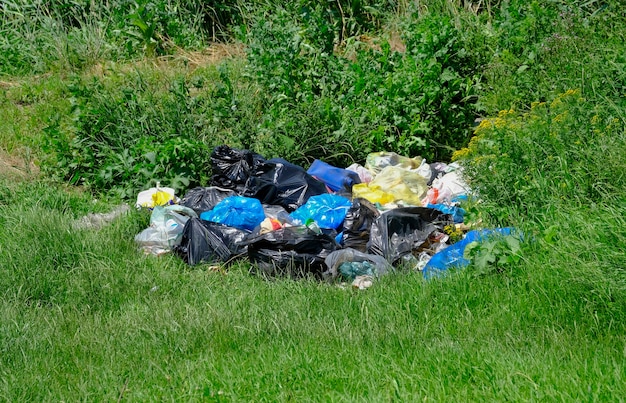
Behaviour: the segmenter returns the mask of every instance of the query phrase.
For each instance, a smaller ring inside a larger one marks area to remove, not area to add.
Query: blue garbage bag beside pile
[[[308,170],[282,159],[266,159],[259,154],[222,145],[214,149],[211,156],[212,177],[210,186],[192,189],[178,202],[193,215],[175,230],[180,232],[169,237],[178,240],[170,249],[190,265],[202,263],[225,264],[241,259],[249,259],[255,272],[268,276],[313,277],[321,279],[342,279],[359,284],[372,284],[368,280],[407,266],[422,270],[427,279],[452,267],[462,267],[471,263],[464,256],[464,249],[470,242],[479,242],[488,234],[509,234],[506,230],[472,231],[455,243],[450,235],[463,229],[464,211],[459,204],[471,193],[462,176],[462,168],[455,164],[429,163],[419,157],[410,158],[387,152],[369,154],[364,167],[356,163],[345,169],[332,166],[316,159]]]

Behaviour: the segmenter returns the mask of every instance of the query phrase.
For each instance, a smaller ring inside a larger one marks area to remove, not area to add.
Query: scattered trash
[[[448,214],[452,216],[454,223],[463,223],[466,212],[465,210],[458,206],[442,204],[427,204],[426,207],[435,209],[445,214]]]
[[[365,275],[361,275],[356,277],[352,283],[352,287],[359,290],[364,290],[372,286],[373,284],[373,279],[371,276]]]
[[[75,229],[99,229],[110,223],[117,218],[126,213],[130,210],[130,206],[127,204],[123,204],[118,206],[117,206],[111,211],[107,213],[91,213],[84,216],[77,220],[72,223],[72,227]]]
[[[213,174],[210,187],[199,187],[191,190],[178,202],[173,189],[158,186],[139,193],[136,205],[153,209],[150,226],[134,238],[146,253],[158,255],[172,250],[191,266],[204,262],[219,267],[245,255],[253,265],[253,271],[266,276],[313,277],[327,280],[346,279],[357,289],[368,289],[380,275],[395,271],[394,267],[407,267],[422,272],[426,279],[442,273],[451,267],[462,267],[469,264],[467,257],[478,259],[477,243],[489,236],[510,234],[510,229],[473,230],[463,222],[465,213],[460,202],[472,195],[458,164],[428,163],[420,157],[409,158],[392,152],[381,152],[368,155],[365,166],[354,164],[344,170],[316,159],[308,170],[280,158],[268,160],[252,151],[219,146],[211,154]],[[88,215],[75,224],[79,228],[97,227],[129,209],[102,215]],[[468,244],[474,255],[463,256]]]
[[[469,187],[463,179],[461,175],[461,170],[457,169],[444,175],[440,178],[435,179],[432,183],[432,185],[427,194],[424,204],[439,204],[448,202],[460,196],[467,195],[470,193]],[[447,166],[451,167],[452,165]]]

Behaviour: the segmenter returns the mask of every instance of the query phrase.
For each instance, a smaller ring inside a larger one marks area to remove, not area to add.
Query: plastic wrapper
[[[396,202],[400,201],[409,204],[419,206],[421,205],[421,199],[426,193],[427,189],[426,180],[420,174],[391,166],[383,169],[368,186],[373,187],[377,187],[393,195]]]
[[[260,155],[247,150],[241,150],[232,148],[225,145],[222,145],[215,148],[211,155],[212,177],[211,184],[218,187],[235,190],[240,195],[249,177],[250,173],[254,171],[257,165],[262,164],[266,160]]]
[[[236,192],[230,189],[225,189],[214,186],[210,187],[197,187],[187,192],[178,204],[191,208],[198,214],[208,211],[214,208],[219,202],[228,197],[237,195]]]
[[[380,214],[376,207],[368,201],[364,199],[356,198],[353,201],[351,206],[346,215],[343,225],[343,234],[342,243],[344,247],[356,249],[361,252],[367,252],[367,244],[369,240],[371,227]]]
[[[349,248],[334,251],[326,257],[325,262],[328,270],[322,274],[327,278],[335,278],[340,274],[347,278],[352,280],[358,276],[366,275],[374,277],[383,275],[393,270],[393,267],[381,256],[369,254]]]
[[[454,223],[463,223],[466,212],[463,208],[456,206],[452,205],[438,204],[427,204],[426,207],[435,209],[445,214],[451,215]]]
[[[336,229],[341,226],[352,203],[349,199],[338,195],[330,194],[324,194],[322,195],[312,196],[305,204],[290,214],[294,222],[299,225],[305,224],[310,219],[314,220],[318,227],[324,229]]]
[[[442,233],[445,226],[453,223],[451,217],[436,210],[423,207],[404,207],[383,212],[372,225],[368,247],[369,253],[383,256],[392,264],[398,264],[404,256],[411,254],[417,256],[422,249],[430,245],[429,239],[433,233]]]
[[[248,239],[245,243],[248,247],[248,256],[252,264],[257,268],[259,273],[268,276],[287,276],[295,278],[310,276],[321,278],[326,269],[324,259],[332,252],[339,247],[331,235],[318,234],[303,226],[295,227],[289,227],[266,233],[256,237]]]
[[[280,205],[290,212],[305,204],[311,196],[327,193],[326,186],[321,182],[306,173],[302,167],[292,164],[282,159],[272,159],[256,166],[256,168],[249,177],[243,192],[244,196],[259,199],[263,204]]]
[[[245,256],[248,248],[242,243],[251,232],[232,227],[195,218],[191,218],[185,225],[180,244],[174,248],[175,253],[181,257],[188,265],[195,265],[202,262],[213,263],[219,263],[228,262],[239,256]]]
[[[146,254],[160,255],[169,251],[180,242],[185,224],[192,217],[197,217],[196,213],[192,210],[183,206],[175,205],[169,206],[155,206],[152,212],[150,222],[150,226],[135,236],[135,241]]]
[[[308,174],[321,181],[333,192],[341,192],[350,193],[353,185],[361,182],[358,174],[354,172],[344,169],[335,167],[320,160],[315,160],[307,171]]]
[[[385,168],[389,166],[393,166],[407,170],[417,170],[422,164],[422,157],[417,157],[411,158],[399,155],[394,152],[377,152],[375,153],[370,153],[366,158],[365,168],[371,172],[376,176]]]
[[[252,230],[260,224],[265,218],[265,213],[262,205],[257,199],[238,196],[232,196],[226,198],[218,203],[212,210],[205,212],[200,215],[201,219],[230,226],[241,229]]]

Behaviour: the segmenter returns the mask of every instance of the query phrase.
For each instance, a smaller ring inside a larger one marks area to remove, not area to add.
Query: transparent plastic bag
[[[169,252],[174,247],[179,244],[185,224],[190,217],[197,217],[197,214],[192,210],[186,207],[177,205],[169,206],[155,206],[152,212],[150,222],[150,226],[135,236],[135,241],[146,254],[160,255]]]
[[[416,170],[421,166],[423,161],[421,157],[416,157],[412,158],[401,156],[394,152],[377,152],[375,153],[370,153],[366,158],[365,168],[367,169],[375,175],[377,175],[385,168],[389,166],[395,166],[407,170]]]

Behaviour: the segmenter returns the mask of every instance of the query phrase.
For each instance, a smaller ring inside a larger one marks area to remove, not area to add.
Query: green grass
[[[188,267],[175,257],[143,257],[136,249],[132,237],[147,224],[147,215],[133,212],[101,230],[72,231],[70,222],[90,210],[103,211],[108,207],[87,195],[36,182],[4,183],[1,211],[1,277],[0,283],[1,399],[9,401],[37,400],[116,399],[121,395],[130,400],[343,400],[488,399],[611,400],[626,393],[624,379],[626,308],[624,290],[602,275],[579,247],[590,242],[591,235],[564,247],[529,246],[523,262],[503,275],[479,276],[471,269],[426,283],[418,273],[405,272],[383,278],[365,293],[310,281],[266,280],[249,274],[247,264],[235,264],[226,273],[210,271],[207,266]],[[568,219],[581,225],[587,218],[583,215]],[[605,251],[618,262],[617,252]]]

